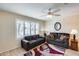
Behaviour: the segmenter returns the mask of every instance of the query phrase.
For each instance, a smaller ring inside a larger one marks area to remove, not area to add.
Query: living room
[[[28,56],[26,55],[30,56],[28,55],[30,54],[26,53],[45,44],[49,46],[54,45],[52,43],[51,45],[49,44],[50,42],[50,38],[47,36],[51,36],[51,32],[53,37],[54,36],[55,37],[54,33],[55,35],[56,33],[56,39],[61,39],[64,37],[68,37],[68,42],[66,42],[67,45],[69,45],[65,48],[58,45],[63,45],[64,43],[63,44],[59,44],[55,46],[52,47],[56,48],[60,47],[60,49],[65,50],[65,52],[61,52],[60,54],[59,50],[57,50],[51,53],[46,52],[42,55],[46,56],[45,55],[47,56],[52,55],[52,56],[57,55],[57,56],[62,55],[67,55],[65,56],[74,55],[74,56],[77,55],[78,57],[79,53],[79,45],[78,47],[79,43],[78,44],[79,34],[78,29],[79,23],[78,24],[79,20],[79,16],[78,18],[79,14],[79,4],[77,3],[44,3],[46,4],[42,3],[33,3],[35,4],[31,3],[27,4],[28,3],[3,3],[1,4],[0,5],[0,55],[5,56],[5,55],[10,56],[15,55],[13,56],[23,55]],[[37,34],[39,34],[39,38],[40,38],[38,42],[37,41],[35,45],[34,43],[34,48],[32,43],[31,45],[30,45],[26,44],[28,40],[27,37],[29,36],[33,36],[32,40],[34,40],[36,33]],[[31,48],[27,51],[26,51],[30,46],[33,47]],[[27,40],[23,40],[23,39],[27,39]],[[36,45],[37,43],[39,45]],[[39,55],[38,53],[37,57]],[[26,42],[25,44],[23,43]],[[21,49],[21,51],[20,51],[19,50]],[[14,51],[12,50],[16,50]],[[42,53],[41,51],[40,53]],[[56,51],[56,55],[55,53]],[[63,35],[65,36],[62,36]],[[59,37],[60,35],[60,38]],[[27,47],[28,45],[28,48]],[[18,51],[18,52],[15,51]],[[20,53],[21,52],[21,55]]]

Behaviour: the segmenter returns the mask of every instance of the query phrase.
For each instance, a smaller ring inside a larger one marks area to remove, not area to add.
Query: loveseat
[[[70,47],[69,46],[69,41],[70,35],[67,33],[49,33],[51,34],[47,36],[47,42],[51,44],[52,44],[66,48]]]
[[[29,50],[45,42],[45,38],[40,36],[41,35],[33,35],[29,36],[25,36],[21,41],[21,47],[28,51]]]

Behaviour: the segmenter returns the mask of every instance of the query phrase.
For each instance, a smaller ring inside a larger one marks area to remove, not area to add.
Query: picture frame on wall
[[[55,30],[58,31],[61,29],[61,23],[59,22],[55,22],[54,27]]]

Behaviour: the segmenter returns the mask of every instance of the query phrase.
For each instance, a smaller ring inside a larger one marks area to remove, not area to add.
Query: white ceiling
[[[46,10],[49,8],[60,8],[61,10],[61,11],[57,13],[61,14],[62,17],[69,16],[70,15],[79,14],[79,4],[73,4],[75,3],[71,4],[57,3],[0,3],[0,9],[3,10],[12,12],[16,13],[27,16],[39,19],[44,20],[49,19],[46,17],[41,17],[42,15],[46,15],[41,11]],[[56,15],[56,17],[57,17],[57,16]]]

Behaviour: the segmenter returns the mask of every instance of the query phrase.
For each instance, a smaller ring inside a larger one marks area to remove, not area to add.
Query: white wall
[[[42,23],[44,22],[30,17],[29,17],[16,14],[3,11],[0,11],[0,53],[3,52],[10,50],[15,48],[20,47],[20,39],[17,39],[16,36],[16,19],[21,19],[26,21],[30,21],[37,22],[39,23],[41,27],[39,28],[42,28],[44,23]]]

